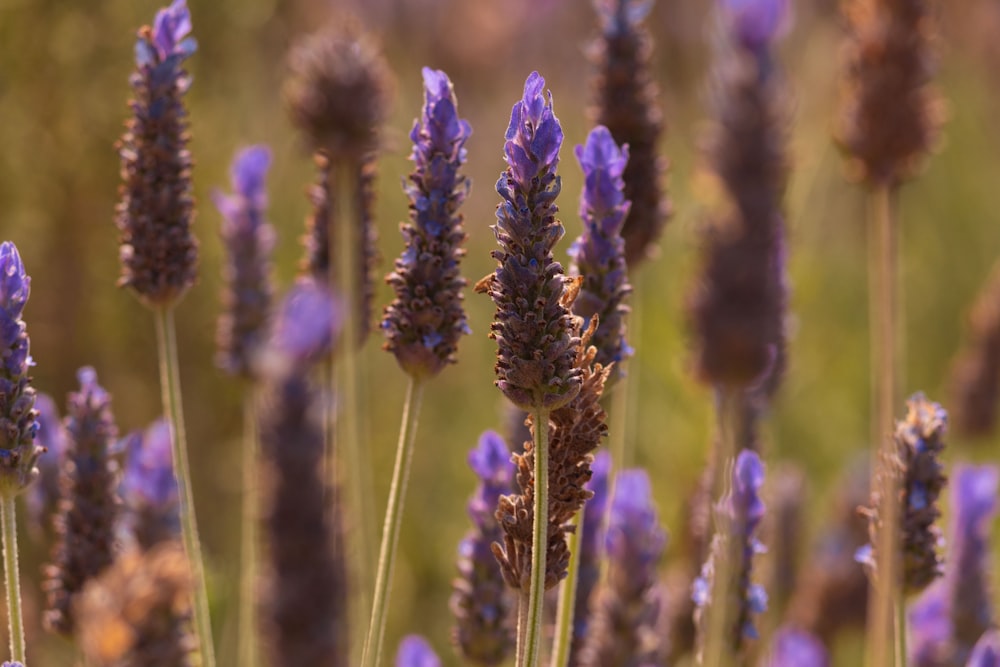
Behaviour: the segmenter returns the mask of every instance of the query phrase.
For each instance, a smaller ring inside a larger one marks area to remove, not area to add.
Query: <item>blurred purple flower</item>
[[[968,662],[966,667],[1000,667],[1000,631],[992,629],[985,633],[978,641]]]
[[[591,468],[592,476],[585,488],[594,494],[584,505],[583,513],[575,603],[573,643],[571,649],[570,664],[577,664],[585,640],[590,619],[590,604],[593,593],[599,582],[604,553],[605,527],[606,523],[611,465],[611,455],[605,450],[601,450],[594,458]]]
[[[335,343],[334,330],[339,332],[341,317],[337,304],[327,288],[308,278],[301,278],[287,293],[276,311],[272,326],[271,336],[265,360],[265,365],[294,366],[298,367],[314,363],[331,352]]]
[[[165,419],[159,419],[143,432],[136,431],[126,436],[124,444],[127,454],[127,459],[119,491],[125,507],[124,525],[142,549],[148,550],[158,543],[179,537],[179,493],[173,470],[170,425]]]
[[[594,6],[600,19],[605,32],[612,35],[619,34],[634,28],[648,15],[652,8],[652,0],[594,0]]]
[[[828,667],[830,661],[826,650],[822,643],[812,634],[786,626],[778,629],[773,639],[770,656],[765,663],[766,667]]]
[[[723,13],[733,35],[743,47],[755,53],[765,53],[772,43],[787,27],[790,15],[790,0],[720,0]]]
[[[39,427],[36,440],[37,444],[47,450],[39,458],[38,464],[39,474],[38,482],[29,487],[25,499],[32,526],[47,527],[49,517],[54,510],[60,494],[59,487],[59,474],[64,461],[67,447],[67,436],[55,403],[49,395],[40,392],[36,398],[35,407],[38,412],[37,420]]]
[[[396,658],[396,667],[441,667],[441,661],[426,640],[416,635],[411,635],[406,637],[401,641]]]

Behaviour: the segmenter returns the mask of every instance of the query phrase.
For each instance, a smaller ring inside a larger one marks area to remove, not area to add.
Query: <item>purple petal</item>
[[[396,659],[396,667],[441,667],[440,660],[427,641],[418,635],[411,635],[404,638],[400,644]]]

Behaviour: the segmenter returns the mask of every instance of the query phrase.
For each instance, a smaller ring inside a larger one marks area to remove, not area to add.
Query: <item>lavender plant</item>
[[[158,11],[152,28],[141,27],[135,47],[136,71],[129,77],[135,98],[128,103],[132,113],[118,146],[123,184],[120,188],[121,200],[116,209],[116,221],[120,234],[119,258],[123,269],[118,284],[129,287],[154,313],[156,323],[163,408],[171,424],[173,457],[180,496],[180,510],[184,548],[191,561],[194,597],[194,616],[204,667],[215,667],[208,600],[192,492],[180,387],[173,307],[196,280],[197,242],[190,229],[194,213],[191,180],[192,158],[188,146],[187,113],[182,99],[192,82],[182,63],[196,51],[191,19],[185,0],[176,0],[167,8]]]
[[[127,536],[141,551],[148,551],[159,544],[180,539],[179,494],[173,470],[169,422],[160,418],[143,431],[136,431],[126,436],[124,445],[126,456],[126,461],[119,489],[123,507],[123,523]]]
[[[396,667],[441,667],[441,662],[431,646],[421,636],[411,635],[404,638],[400,644],[397,654],[395,663]]]
[[[38,413],[37,419],[38,425],[37,444],[45,450],[44,455],[39,457],[37,467],[39,471],[38,480],[28,487],[25,498],[30,528],[41,541],[41,535],[51,529],[51,518],[56,510],[60,494],[59,485],[60,471],[65,460],[68,439],[55,403],[49,395],[39,392],[36,397],[35,408]]]
[[[22,316],[30,291],[30,281],[16,246],[6,241],[0,244],[0,335],[3,347],[3,362],[0,366],[0,426],[7,435],[0,449],[0,511],[10,649],[13,660],[24,661],[25,645],[21,605],[15,513],[15,496],[29,486],[40,475],[36,466],[43,449],[34,442],[39,429],[38,412],[34,409],[35,393],[28,372],[33,363],[30,353],[30,342]]]
[[[966,667],[1000,667],[1000,631],[993,629],[984,634],[977,643],[972,655],[971,655]]]
[[[808,633],[792,627],[783,627],[778,629],[772,641],[771,653],[764,663],[765,667],[829,667],[830,660],[826,649],[818,639]]]
[[[995,430],[998,402],[1000,398],[1000,266],[994,268],[975,301],[968,316],[968,341],[953,363],[951,371],[951,408],[952,424],[958,435],[971,436],[986,436]]]
[[[469,453],[468,463],[480,481],[466,508],[474,525],[459,544],[458,578],[454,579],[450,607],[455,619],[452,637],[460,655],[466,660],[475,664],[493,666],[502,664],[514,648],[513,602],[491,549],[492,543],[502,540],[502,531],[494,515],[499,496],[511,493],[514,471],[510,461],[510,452],[502,437],[492,430],[481,434],[477,447]]]

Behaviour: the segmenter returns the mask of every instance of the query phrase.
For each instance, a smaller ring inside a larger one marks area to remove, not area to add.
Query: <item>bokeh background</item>
[[[189,94],[202,265],[200,281],[177,308],[184,394],[198,514],[208,566],[220,665],[234,665],[238,545],[241,388],[213,367],[214,333],[220,286],[219,216],[210,203],[211,188],[228,186],[228,163],[236,148],[264,142],[273,148],[270,218],[279,231],[277,281],[287,287],[295,276],[313,168],[303,141],[290,125],[281,93],[290,43],[340,12],[351,11],[379,38],[397,79],[393,112],[385,131],[377,212],[384,272],[402,248],[397,226],[407,213],[399,183],[409,169],[407,134],[421,104],[421,65],[445,69],[454,81],[462,115],[472,123],[468,169],[474,188],[464,208],[469,239],[464,271],[471,282],[492,270],[494,180],[502,169],[502,135],[526,75],[536,68],[546,77],[564,130],[562,217],[568,235],[556,250],[561,256],[580,229],[577,207],[581,178],[570,149],[586,137],[590,68],[585,52],[596,31],[592,9],[586,0],[364,0],[337,2],[258,0],[189,0],[200,50],[189,64],[195,82]],[[161,410],[151,315],[132,297],[117,288],[117,239],[112,219],[118,184],[118,159],[113,147],[126,116],[134,34],[160,6],[155,0],[0,0],[0,238],[16,241],[33,281],[27,313],[37,387],[63,401],[81,365],[93,365],[111,393],[122,433],[148,424]],[[841,159],[829,136],[836,112],[838,52],[843,29],[833,0],[799,0],[781,55],[794,101],[789,146],[793,167],[787,202],[793,292],[791,358],[786,384],[766,428],[768,458],[803,465],[809,479],[805,544],[824,526],[840,469],[867,446],[869,413],[865,204],[862,191],[844,181]],[[986,0],[969,0],[942,8],[940,85],[950,105],[944,140],[924,175],[903,191],[902,283],[905,300],[905,392],[921,389],[944,402],[949,364],[962,339],[967,307],[1000,251],[1000,134],[996,120],[1000,98],[1000,6]],[[654,62],[668,129],[661,147],[672,163],[668,184],[675,210],[657,256],[636,271],[628,433],[636,463],[649,469],[665,526],[680,540],[687,495],[700,473],[711,436],[712,396],[690,373],[684,302],[696,276],[700,201],[697,149],[704,115],[703,84],[710,66],[708,1],[657,0],[647,24],[655,40]],[[460,343],[460,361],[427,387],[408,499],[388,631],[390,651],[405,632],[425,633],[450,665],[448,600],[458,540],[466,529],[465,500],[475,484],[464,457],[482,430],[503,426],[503,396],[492,386],[495,345],[486,336],[494,308],[488,298],[468,292],[466,301],[473,334]],[[378,518],[384,509],[405,380],[376,334],[367,343],[366,415]],[[23,571],[33,665],[69,665],[68,647],[40,633],[38,575],[48,547],[24,537]],[[949,458],[995,458],[996,443],[953,440]],[[837,664],[858,665],[858,639],[846,639],[838,648]],[[388,303],[389,291],[379,283],[379,303]]]

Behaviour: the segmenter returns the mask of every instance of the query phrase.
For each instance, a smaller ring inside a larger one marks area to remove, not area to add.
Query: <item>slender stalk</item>
[[[523,667],[537,667],[541,653],[541,639],[543,620],[543,611],[545,592],[544,588],[546,572],[549,481],[549,464],[548,411],[539,407],[535,411],[534,446],[534,505],[532,555],[529,595],[525,632]]]
[[[403,513],[403,507],[423,394],[423,381],[411,377],[407,389],[393,474],[383,528],[372,612],[363,654],[362,663],[365,667],[377,667],[380,663],[395,558]]]
[[[895,667],[907,667],[907,620],[905,596],[899,595],[896,600],[895,609],[896,653],[896,658]]]
[[[15,509],[15,497],[13,493],[6,493],[0,500],[2,504],[0,515],[2,522],[2,542],[4,557],[4,570],[8,611],[10,652],[13,661],[25,662],[25,643],[21,604],[19,576],[17,536]]]
[[[519,667],[523,666],[524,654],[524,642],[526,635],[527,620],[528,618],[529,597],[528,592],[522,590],[518,596],[518,611],[517,624],[516,647],[516,665]]]
[[[577,585],[580,565],[580,549],[584,527],[582,511],[577,513],[575,524],[575,530],[569,534],[567,540],[570,553],[567,576],[561,584],[557,610],[557,616],[552,653],[551,667],[568,667],[574,632],[574,615]]]
[[[238,664],[247,667],[256,667],[258,660],[256,621],[256,601],[255,588],[258,566],[257,503],[257,465],[260,449],[258,436],[255,392],[253,387],[248,387],[244,401],[244,432],[242,503],[240,603],[238,626]]]
[[[171,441],[175,475],[179,492],[180,514],[183,544],[190,563],[194,585],[194,625],[199,638],[202,667],[216,667],[204,568],[193,501],[180,387],[175,325],[172,308],[160,308],[155,311],[163,408],[171,426]]]
[[[873,407],[874,418],[872,428],[873,470],[877,468],[880,453],[891,455],[893,444],[891,437],[897,390],[897,370],[896,345],[898,306],[896,286],[897,264],[897,230],[893,213],[893,189],[887,186],[879,186],[870,193],[871,218],[869,226],[870,333]],[[869,605],[868,635],[869,639],[868,664],[872,667],[881,667],[894,664],[894,606],[903,604],[900,584],[898,498],[897,480],[892,475],[882,475],[880,522],[876,547],[878,571]],[[905,655],[895,658],[905,661]]]

